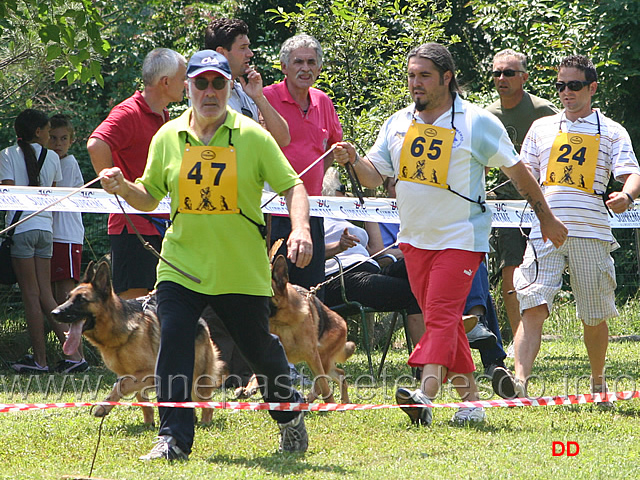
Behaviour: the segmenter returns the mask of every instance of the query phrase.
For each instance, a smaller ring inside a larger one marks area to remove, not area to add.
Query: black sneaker
[[[161,435],[154,441],[155,445],[149,453],[138,458],[144,461],[163,459],[171,461],[178,460],[184,461],[188,460],[188,455],[181,448],[177,446],[175,439],[169,435]]]
[[[59,362],[56,366],[54,371],[60,373],[77,373],[86,371],[89,369],[89,365],[84,358],[79,361],[75,361],[64,359]]]
[[[421,404],[428,405],[432,403],[430,399],[419,389],[414,391],[401,387],[396,390],[395,398],[398,405],[410,405]],[[413,425],[419,425],[430,426],[432,422],[432,417],[433,415],[432,408],[416,407],[401,407],[404,412],[408,415]]]
[[[294,419],[286,423],[277,423],[281,433],[281,439],[279,449],[280,452],[291,452],[302,453],[307,451],[308,447],[308,436],[304,421],[304,414],[301,413]]]
[[[491,372],[492,386],[495,393],[502,398],[507,399],[511,399],[516,398],[515,383],[512,373],[506,368],[502,366],[496,366],[493,369],[489,368],[487,373]]]
[[[19,360],[13,363],[11,366],[17,373],[32,374],[44,374],[49,373],[49,366],[40,366],[34,359],[33,355],[27,354]]]

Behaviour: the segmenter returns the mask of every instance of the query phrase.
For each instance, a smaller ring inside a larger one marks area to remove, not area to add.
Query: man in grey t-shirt
[[[539,118],[557,113],[557,109],[551,102],[528,93],[523,88],[529,76],[527,69],[527,57],[523,54],[510,49],[499,51],[494,57],[492,74],[496,89],[500,98],[486,109],[496,115],[504,125],[518,153],[523,141],[533,121]],[[514,338],[521,319],[518,301],[516,295],[507,293],[514,290],[513,275],[515,268],[521,264],[526,245],[526,241],[518,228],[499,228],[492,231],[492,242],[498,258],[498,268],[502,275],[502,294],[505,307]],[[495,190],[496,198],[502,200],[523,199],[511,183],[507,184]],[[498,178],[498,185],[508,180],[501,171]]]

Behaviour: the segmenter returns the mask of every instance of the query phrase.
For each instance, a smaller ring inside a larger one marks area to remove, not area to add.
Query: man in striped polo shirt
[[[521,157],[541,184],[545,197],[553,212],[569,228],[568,238],[562,247],[556,248],[549,242],[542,242],[539,223],[534,219],[528,247],[522,265],[516,270],[514,281],[522,314],[522,323],[515,336],[515,391],[517,396],[524,397],[529,376],[540,346],[543,322],[549,316],[555,295],[561,288],[564,269],[568,265],[573,293],[576,299],[577,315],[584,325],[584,340],[591,366],[591,387],[593,392],[606,392],[604,372],[608,338],[607,320],[618,315],[615,304],[615,271],[610,252],[619,246],[612,234],[609,222],[610,212],[621,213],[633,206],[633,202],[640,192],[640,171],[628,133],[621,125],[604,116],[599,109],[592,108],[592,98],[597,89],[597,74],[593,63],[585,56],[573,55],[561,60],[556,85],[564,110],[555,115],[541,118],[533,123],[522,145]],[[611,175],[624,184],[621,191],[603,196]]]

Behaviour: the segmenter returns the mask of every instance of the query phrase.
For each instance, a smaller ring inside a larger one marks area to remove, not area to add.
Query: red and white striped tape
[[[193,408],[205,408],[239,410],[304,411],[347,411],[392,409],[406,407],[406,405],[372,404],[274,403],[250,402],[88,402],[59,402],[55,403],[20,403],[6,404],[0,403],[0,413],[20,411],[93,406],[98,405]],[[415,406],[427,408],[492,407],[516,407],[529,406],[534,407],[564,405],[586,404],[596,402],[627,400],[640,397],[640,391],[625,391],[614,393],[610,392],[606,394],[585,394],[549,397],[504,399],[484,401],[444,403],[427,405],[416,404]]]

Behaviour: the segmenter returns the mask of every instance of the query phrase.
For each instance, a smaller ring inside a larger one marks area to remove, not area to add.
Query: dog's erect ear
[[[94,261],[90,261],[81,279],[80,280],[81,283],[89,283],[92,281],[95,274],[95,265]]]
[[[113,291],[111,277],[111,273],[109,265],[107,262],[101,261],[96,268],[95,274],[91,282],[95,290],[104,298],[111,296]]]
[[[286,290],[286,286],[289,280],[288,273],[288,268],[286,260],[283,255],[278,255],[275,259],[272,266],[272,279],[275,286],[275,294],[279,295],[283,294]]]
[[[274,242],[269,251],[269,260],[270,264],[274,264],[274,258],[276,254],[280,248],[285,239],[281,238]]]

